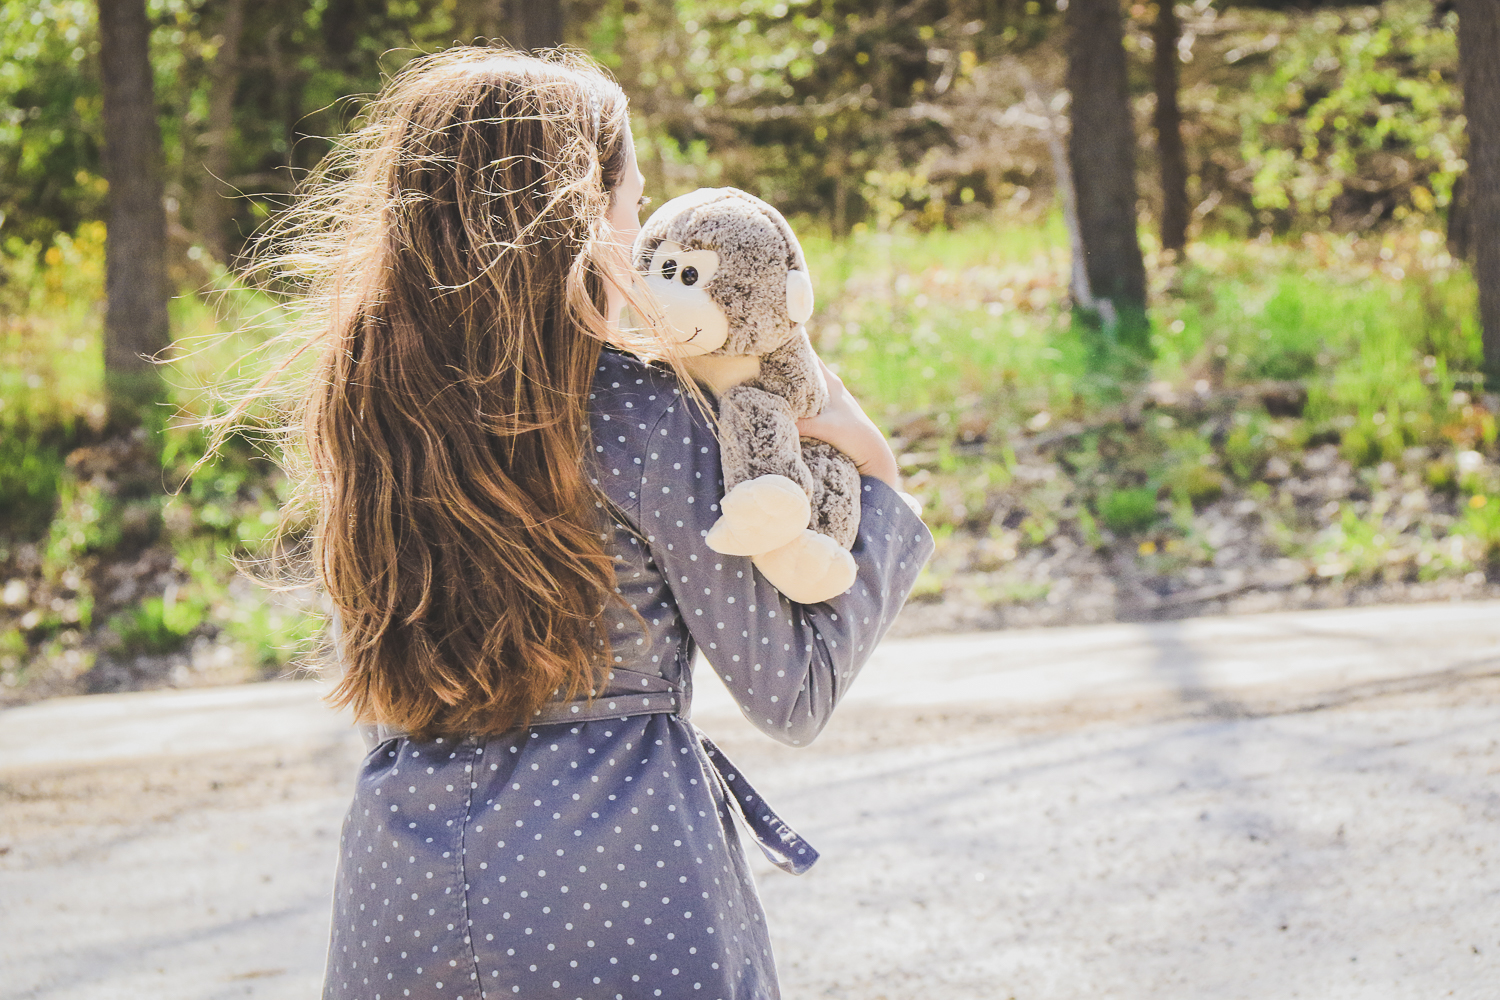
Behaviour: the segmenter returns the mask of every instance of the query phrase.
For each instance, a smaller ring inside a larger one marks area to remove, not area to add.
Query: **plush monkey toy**
[[[829,392],[803,324],[813,312],[813,291],[802,249],[782,214],[763,201],[735,188],[703,189],[667,202],[644,225],[634,247],[634,265],[658,304],[683,365],[718,401],[724,487],[721,515],[706,537],[709,547],[720,553],[753,556],[753,563],[778,590],[797,603],[817,603],[844,593],[854,583],[856,567],[850,552],[859,524],[860,478],[852,460],[828,443],[798,436],[795,420],[822,412]]]

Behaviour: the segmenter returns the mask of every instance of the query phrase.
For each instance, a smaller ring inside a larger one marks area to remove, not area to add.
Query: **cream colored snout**
[[[670,334],[676,342],[678,356],[690,357],[709,353],[721,347],[728,337],[728,318],[708,293],[707,286],[717,272],[720,256],[713,250],[688,250],[668,240],[659,246],[653,256],[645,278],[647,288],[654,297]]]

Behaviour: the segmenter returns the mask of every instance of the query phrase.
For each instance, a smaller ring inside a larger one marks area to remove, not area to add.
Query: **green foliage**
[[[70,434],[81,425],[104,420],[102,393],[102,300],[105,226],[97,222],[85,222],[72,234],[58,233],[46,244],[9,237],[0,252],[0,387],[0,427],[9,433],[40,433],[57,429]]]
[[[0,513],[0,533],[23,540],[33,540],[46,530],[56,505],[60,478],[63,470],[63,460],[56,447],[40,440],[35,434],[16,430],[0,438]]]
[[[1163,482],[1174,498],[1185,500],[1194,507],[1201,507],[1219,499],[1225,491],[1226,481],[1224,474],[1216,468],[1199,461],[1189,461],[1181,464],[1169,471]]]
[[[1344,433],[1344,450],[1347,458],[1363,466],[1379,460],[1396,460],[1407,446],[1431,436],[1431,395],[1421,377],[1421,361],[1407,335],[1394,323],[1364,326],[1358,349],[1339,367],[1330,383],[1313,397],[1310,408],[1314,415],[1326,415],[1336,411],[1348,414],[1354,422]]]
[[[840,233],[861,219],[882,225],[908,212],[929,223],[946,221],[948,206],[991,197],[980,177],[966,178],[950,169],[938,178],[930,152],[954,142],[954,130],[937,115],[911,113],[915,106],[953,92],[971,78],[983,59],[1032,48],[1059,19],[1051,5],[983,5],[960,12],[934,0],[882,7],[849,0],[750,0],[737,4],[692,0],[668,6],[606,2],[587,32],[590,49],[620,76],[632,98],[638,136],[669,136],[670,143],[651,142],[653,150],[688,149],[708,139],[714,172],[792,212],[815,215]],[[670,195],[704,182],[701,174],[686,174],[661,161],[659,174]]]
[[[1063,286],[1065,236],[1055,221],[1040,228],[975,228],[923,234],[901,227],[885,235],[862,229],[841,243],[815,231],[801,234],[821,306],[810,328],[820,354],[837,364],[843,377],[875,401],[905,410],[931,406],[951,411],[969,400],[1008,397],[1031,414],[1066,410],[1079,393],[1108,391],[1105,382],[1091,381],[1085,346],[1073,328]]]
[[[1080,507],[1077,512],[1077,524],[1086,544],[1093,549],[1102,549],[1105,544],[1105,538],[1099,529],[1097,520],[1086,507]]]
[[[1013,71],[1019,56],[1045,86],[1060,75],[1062,18],[1054,3],[949,4],[931,0],[884,6],[849,0],[687,0],[673,4],[591,0],[570,5],[570,40],[610,67],[630,95],[643,166],[651,183],[669,196],[703,184],[732,183],[760,194],[792,213],[816,217],[841,235],[863,221],[881,230],[900,219],[923,228],[949,225],[1009,199],[1020,205],[1052,184],[1038,135],[1003,114],[1024,97]],[[1430,0],[1389,0],[1375,7],[1269,11],[1225,10],[1202,1],[1191,6],[1183,97],[1199,199],[1210,228],[1302,227],[1443,214],[1463,158],[1452,15],[1434,21]],[[358,115],[359,100],[420,51],[509,32],[500,4],[456,0],[258,1],[239,39],[223,191],[201,169],[219,129],[209,118],[224,52],[224,4],[209,0],[150,0],[151,50],[172,220],[192,239],[204,237],[196,211],[207,191],[246,193],[232,204],[236,240],[262,225]],[[0,171],[12,181],[0,195],[4,231],[41,244],[104,213],[94,5],[88,0],[14,0],[0,10]],[[1126,20],[1136,96],[1145,102],[1148,4]],[[184,275],[201,282],[202,254],[177,260]]]
[[[1373,513],[1362,518],[1348,505],[1342,507],[1338,521],[1319,536],[1313,548],[1317,574],[1326,579],[1351,580],[1368,580],[1380,575],[1390,564],[1394,552],[1391,534],[1386,528],[1380,515]]]
[[[130,653],[160,654],[172,652],[181,647],[187,638],[203,624],[206,608],[201,599],[190,595],[180,595],[174,592],[170,597],[150,597],[132,608],[111,617],[107,627],[118,637],[117,650]]]
[[[1166,575],[1202,571],[1233,545],[1205,526],[1251,497],[1269,525],[1266,547],[1326,570],[1325,580],[1437,579],[1470,573],[1494,551],[1480,498],[1493,506],[1496,424],[1473,373],[1477,350],[1472,279],[1445,257],[1437,234],[1413,227],[1372,240],[1327,236],[1249,244],[1218,239],[1192,245],[1183,260],[1152,259],[1157,351],[1149,377],[1124,387],[1098,375],[1070,318],[1064,279],[1068,263],[1061,225],[1051,218],[1037,224],[979,225],[926,231],[896,219],[885,233],[866,226],[840,241],[800,221],[819,299],[809,332],[870,412],[891,431],[911,482],[945,545],[984,540],[970,570],[938,562],[920,586],[928,599],[952,597],[956,572],[989,573],[972,592],[994,602],[1036,601],[1065,592],[1040,576],[1005,571],[1064,550],[1134,548],[1145,570]],[[301,599],[271,598],[235,580],[236,564],[262,550],[288,486],[244,439],[189,475],[206,446],[200,432],[173,428],[141,456],[161,467],[92,473],[90,414],[99,383],[77,372],[75,339],[97,343],[98,243],[86,232],[0,263],[16,279],[4,290],[24,311],[0,316],[6,344],[4,421],[37,431],[0,449],[0,483],[41,482],[35,501],[42,568],[26,578],[37,593],[22,629],[22,607],[0,610],[0,635],[15,627],[25,669],[0,664],[0,681],[42,671],[67,637],[85,665],[96,652],[163,657],[231,650],[254,676],[281,669],[312,642],[320,622]],[[1335,531],[1312,537],[1325,523],[1259,479],[1273,462],[1297,467],[1308,443],[1338,440],[1359,461],[1391,461],[1412,483],[1376,488],[1374,468],[1360,474],[1361,489],[1407,491],[1441,480],[1434,504],[1469,505],[1434,517],[1419,547],[1387,507],[1346,497]],[[224,376],[259,334],[249,327],[240,340],[182,353],[167,367],[175,401],[189,414],[206,412],[196,386]],[[234,290],[218,300],[183,295],[173,305],[174,333],[206,337],[264,311],[264,301]],[[1287,381],[1306,391],[1306,408],[1265,412],[1261,394]],[[1355,437],[1391,422],[1391,401],[1403,416],[1392,443],[1356,450]],[[153,566],[124,598],[110,575],[139,564]],[[8,528],[0,552],[16,575],[23,538]],[[60,381],[57,395],[27,388],[37,372]],[[54,506],[46,508],[48,469],[56,482]],[[18,447],[20,440],[40,441],[50,453]],[[157,490],[184,483],[169,500]]]
[[[1158,515],[1156,489],[1149,487],[1111,489],[1101,495],[1098,502],[1098,513],[1105,525],[1117,534],[1128,535],[1143,531],[1156,522]]]
[[[1424,216],[1449,203],[1454,182],[1462,169],[1463,142],[1453,13],[1435,24],[1431,3],[1408,0],[1384,3],[1378,12],[1365,8],[1321,12],[1295,21],[1270,52],[1270,70],[1256,76],[1241,105],[1242,156],[1252,178],[1254,208],[1284,219],[1295,217],[1307,224],[1327,223],[1331,217],[1401,218],[1414,211]]]
[[[72,232],[84,221],[102,217],[106,188],[99,165],[101,100],[94,66],[95,36],[95,4],[90,0],[14,0],[0,5],[0,173],[7,181],[0,189],[0,217],[7,232],[27,241],[49,242],[56,231]]]
[[[1492,564],[1500,565],[1500,496],[1477,494],[1470,497],[1464,508],[1462,520],[1454,530],[1455,534],[1472,539],[1479,547],[1482,558]]]
[[[245,440],[232,440],[218,461],[189,476],[206,445],[201,430],[158,427],[159,438],[142,442],[102,437],[101,323],[103,274],[103,226],[85,222],[76,233],[29,245],[13,235],[0,255],[0,389],[0,578],[27,585],[7,592],[21,603],[0,608],[0,688],[61,669],[71,678],[87,670],[98,652],[159,657],[177,654],[195,636],[210,638],[254,671],[280,667],[303,646],[318,624],[295,605],[270,604],[253,593],[230,594],[238,558],[263,549],[287,492],[275,469]],[[258,369],[235,366],[279,318],[263,299],[232,287],[211,299],[185,294],[172,303],[173,334],[187,344],[166,369],[173,403],[183,422],[215,405],[202,388],[228,375],[253,377]],[[210,554],[163,575],[160,547]],[[229,664],[220,677],[243,677],[245,667]],[[243,331],[225,340],[225,323]],[[164,492],[181,484],[181,495],[169,499]]]
[[[1230,470],[1239,481],[1248,482],[1255,479],[1276,449],[1276,440],[1269,419],[1261,413],[1236,413],[1235,426],[1226,437],[1223,448]]]
[[[320,632],[322,620],[301,608],[280,606],[263,601],[245,603],[236,607],[223,625],[228,636],[245,650],[252,663],[264,670],[281,670],[308,653]]]
[[[60,494],[58,511],[51,523],[45,549],[45,565],[53,567],[58,574],[65,568],[75,565],[84,557],[110,548],[119,543],[122,532],[115,499],[93,483],[80,484],[73,480],[67,480]]]
[[[1408,446],[1438,441],[1454,388],[1474,383],[1481,344],[1474,317],[1474,283],[1447,256],[1440,235],[1428,229],[1387,235],[1373,248],[1354,237],[1307,235],[1298,244],[1240,245],[1214,240],[1195,249],[1188,263],[1177,268],[1182,300],[1164,303],[1158,327],[1159,377],[1207,359],[1219,378],[1234,384],[1269,380],[1296,381],[1307,388],[1305,415],[1312,429],[1339,434],[1348,457],[1360,466],[1398,458]],[[1230,432],[1230,471],[1243,480],[1252,477],[1249,468],[1276,450],[1278,426],[1247,414],[1249,423]]]
[[[0,632],[0,662],[13,668],[29,650],[29,644],[19,628],[11,627]]]
[[[441,0],[398,3],[258,0],[246,17],[235,86],[228,185],[252,195],[235,203],[240,231],[247,234],[270,215],[291,187],[295,174],[314,165],[352,121],[349,95],[374,93],[383,78],[421,50],[432,50],[474,30],[455,15],[469,6]],[[82,222],[102,218],[106,191],[100,157],[102,104],[98,77],[95,5],[91,0],[12,0],[0,6],[0,174],[15,181],[0,189],[0,213],[6,231],[29,241],[48,242],[55,232],[73,232]],[[208,114],[222,38],[223,6],[209,0],[147,0],[152,29],[151,50],[171,217],[192,228],[194,202],[208,180],[202,171],[204,145],[212,140]]]

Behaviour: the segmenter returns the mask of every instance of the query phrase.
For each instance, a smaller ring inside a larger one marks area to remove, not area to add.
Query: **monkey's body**
[[[809,603],[842,593],[853,580],[847,552],[857,534],[860,490],[858,470],[847,456],[826,442],[798,435],[795,420],[821,412],[828,399],[822,379],[798,379],[799,372],[818,369],[804,331],[761,361],[752,377],[731,381],[750,367],[731,356],[704,355],[687,361],[688,370],[719,395],[719,420],[722,433],[721,452],[726,492],[722,518],[710,533],[709,546],[730,554],[752,555],[757,566],[786,596]],[[784,480],[791,480],[801,492],[788,489]]]
[[[751,556],[756,567],[786,596],[800,603],[814,603],[842,594],[853,582],[856,568],[850,552],[859,525],[860,474],[852,461],[829,443],[799,436],[795,420],[822,412],[829,394],[803,324],[812,311],[812,291],[801,249],[785,220],[768,205],[734,188],[699,191],[668,203],[648,220],[636,245],[636,267],[645,274],[681,344],[699,352],[682,357],[686,369],[718,399],[725,495],[720,517],[706,539],[715,552]]]

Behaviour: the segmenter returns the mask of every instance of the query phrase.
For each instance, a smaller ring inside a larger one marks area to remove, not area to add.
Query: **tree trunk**
[[[1181,31],[1173,0],[1159,0],[1159,9],[1154,28],[1154,87],[1156,96],[1155,125],[1157,133],[1162,195],[1161,242],[1164,249],[1180,251],[1185,247],[1190,211],[1187,189],[1187,165],[1181,130],[1181,115],[1178,97],[1180,70],[1178,47]]]
[[[504,36],[507,17],[507,0],[460,0],[457,6],[460,36],[461,40],[482,43]]]
[[[555,47],[562,44],[564,35],[564,17],[563,0],[511,0],[514,43],[523,50]]]
[[[1118,0],[1072,0],[1068,8],[1068,57],[1067,84],[1071,93],[1071,121],[1069,159],[1075,186],[1079,223],[1090,287],[1096,299],[1110,299],[1120,319],[1120,342],[1143,352],[1149,343],[1145,322],[1146,278],[1137,232],[1137,190],[1135,172],[1135,135],[1128,92],[1122,23]]]
[[[104,329],[105,385],[113,423],[132,424],[141,421],[144,407],[163,397],[163,382],[156,366],[148,359],[168,343],[166,240],[161,143],[149,56],[150,29],[144,0],[98,0],[105,171],[109,183],[106,246],[106,311]]]
[[[210,96],[206,130],[203,136],[203,172],[193,222],[199,239],[216,261],[228,264],[231,251],[227,230],[233,214],[229,197],[233,192],[225,182],[230,171],[234,100],[239,80],[238,51],[244,23],[244,0],[225,0],[223,20],[218,33],[220,44],[210,71]]]
[[[1467,201],[1465,193],[1465,175],[1460,174],[1456,177],[1451,193],[1447,213],[1446,243],[1450,255],[1457,260],[1467,261],[1470,257],[1471,244],[1468,220]]]
[[[1457,0],[1460,68],[1468,135],[1467,170],[1464,187],[1468,239],[1473,257],[1473,269],[1479,292],[1479,307],[1483,338],[1484,363],[1490,390],[1500,389],[1500,56],[1500,0]]]
[[[334,65],[340,69],[348,70],[354,53],[354,45],[359,42],[360,26],[366,18],[366,0],[331,0],[323,10],[323,45],[332,59]]]

